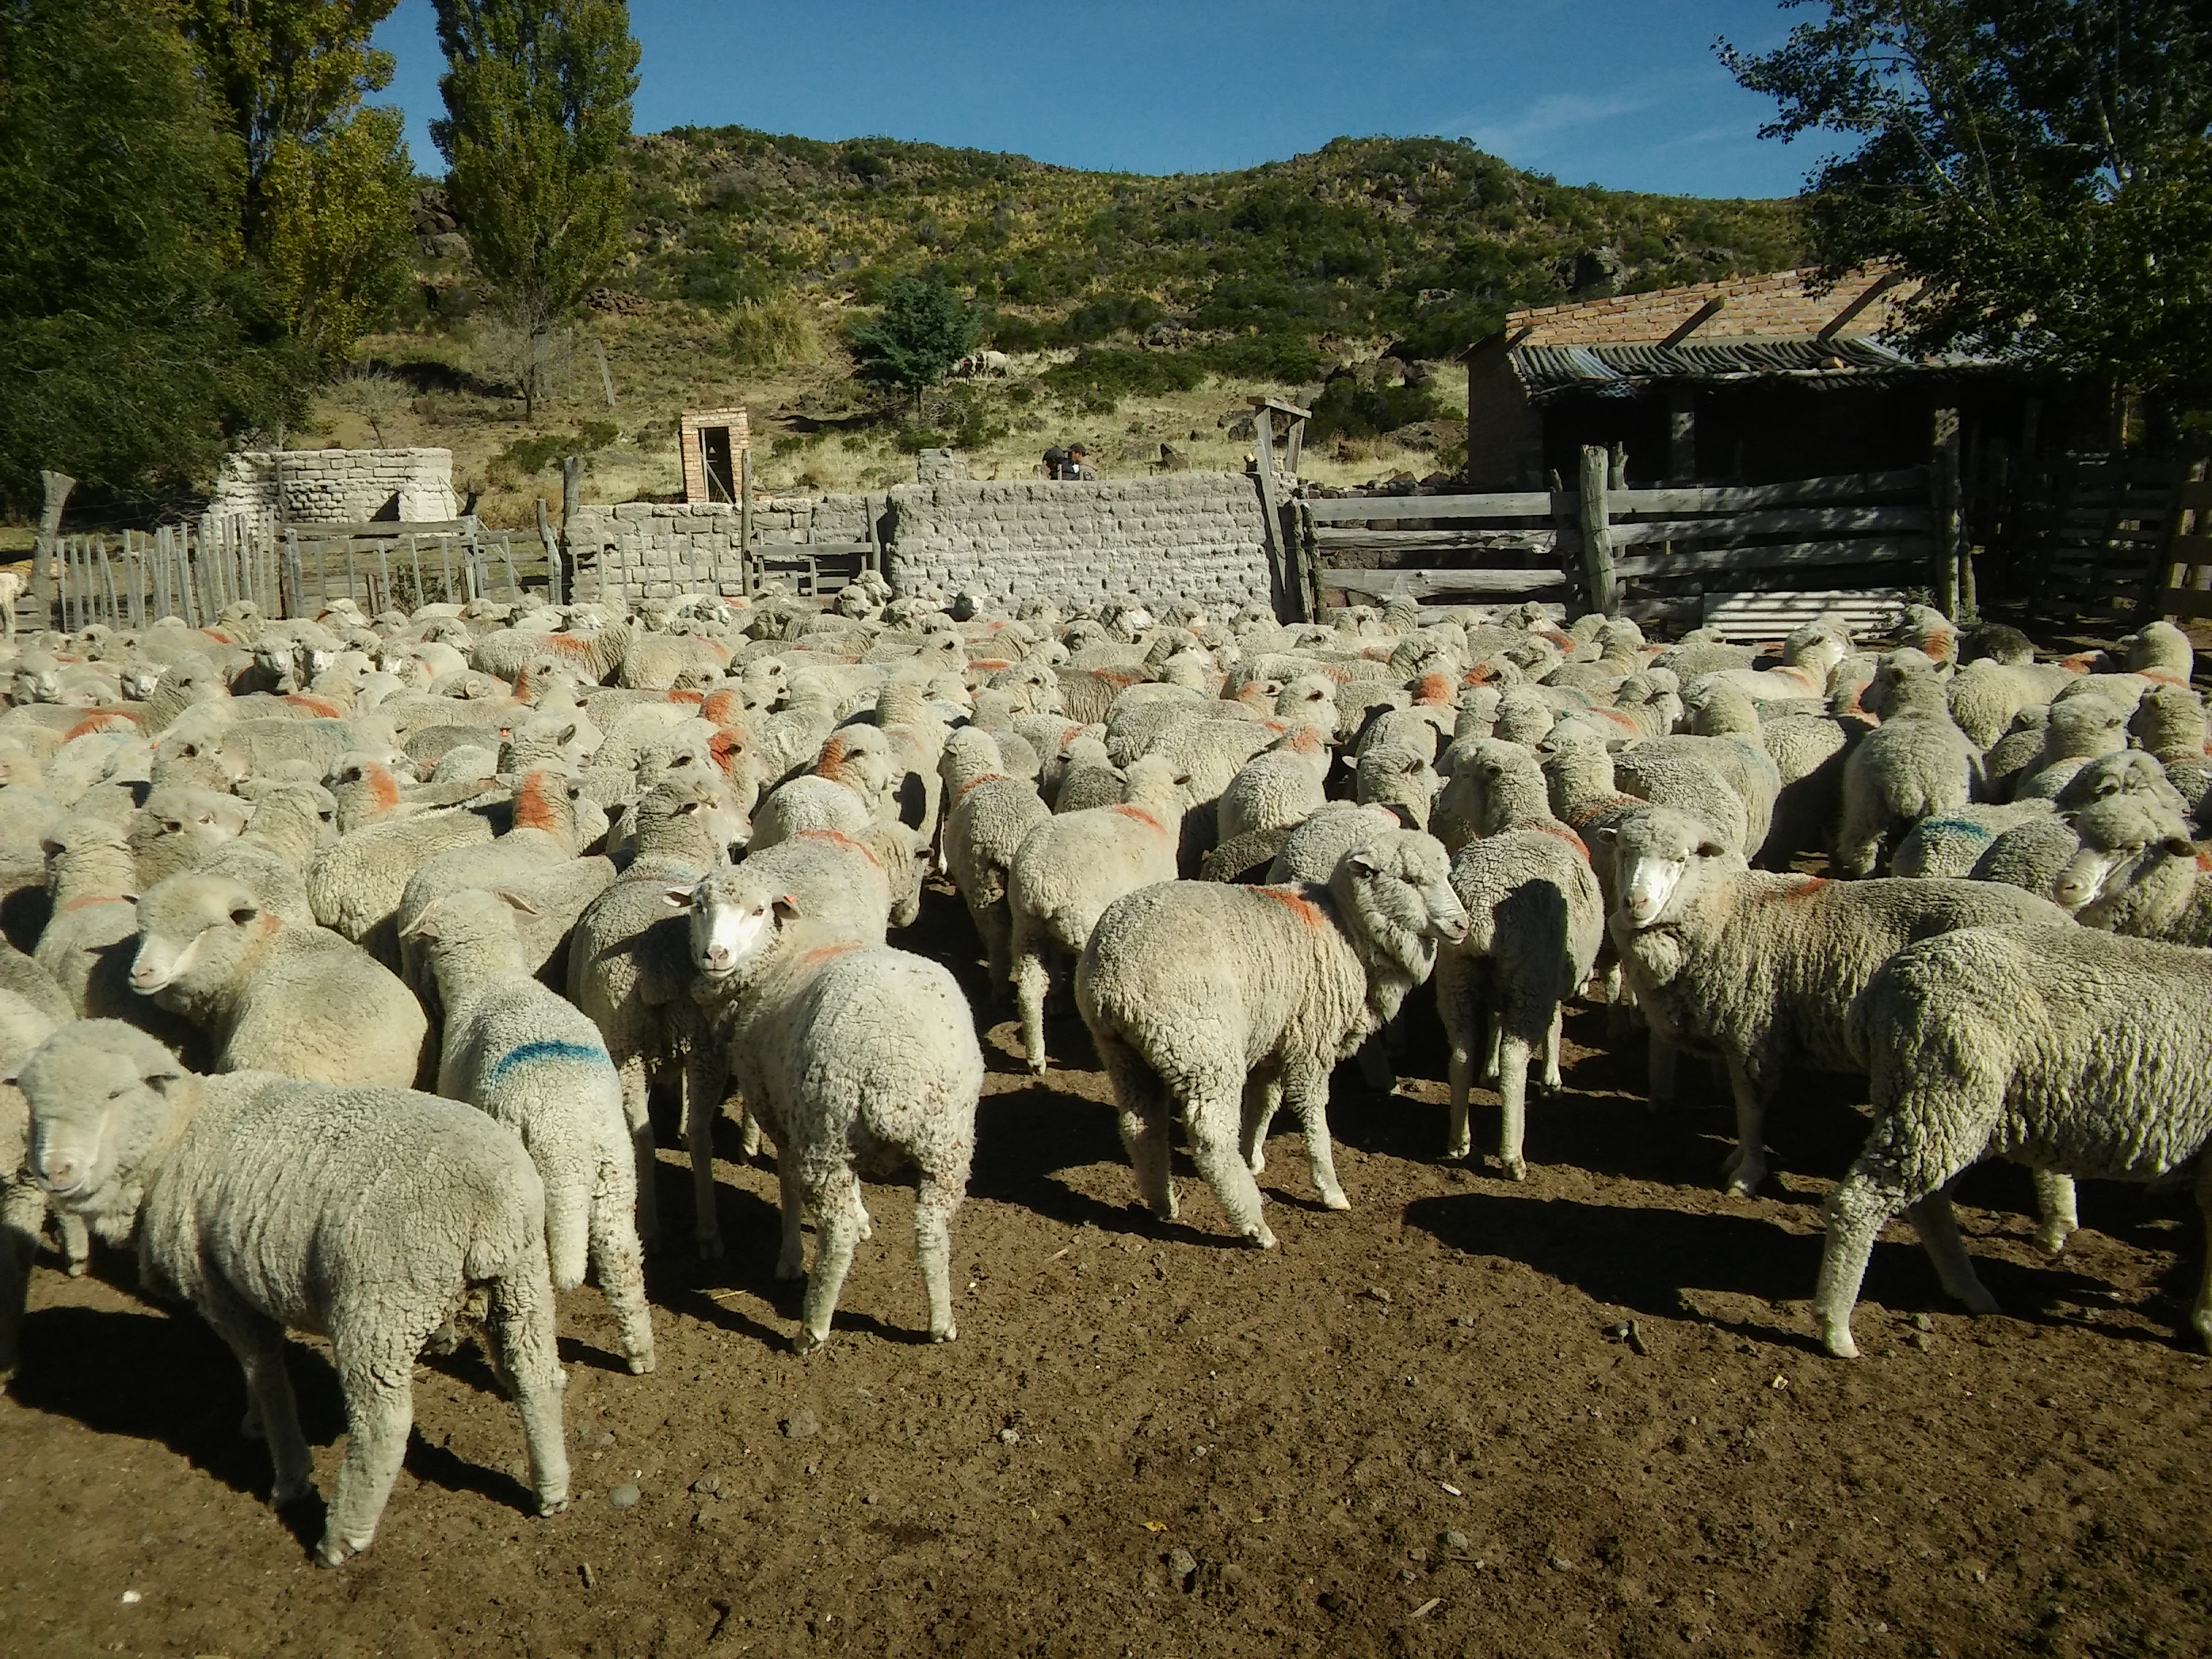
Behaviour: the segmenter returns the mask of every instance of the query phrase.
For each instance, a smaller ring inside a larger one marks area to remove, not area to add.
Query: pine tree
[[[919,413],[921,390],[943,380],[973,344],[979,326],[976,313],[941,283],[908,276],[893,283],[878,320],[852,329],[849,338],[865,379],[912,390]]]
[[[436,0],[438,34],[449,66],[440,84],[447,115],[432,125],[433,137],[449,162],[448,198],[471,241],[476,266],[498,293],[526,337],[526,359],[521,377],[526,405],[534,413],[544,339],[612,266],[623,247],[629,186],[620,162],[629,130],[639,48],[629,34],[628,7],[617,0]]]

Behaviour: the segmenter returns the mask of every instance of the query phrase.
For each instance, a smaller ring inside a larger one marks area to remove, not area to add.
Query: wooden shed
[[[1513,312],[1503,331],[1476,344],[1468,356],[1468,486],[1489,489],[1542,488],[1552,477],[1572,477],[1583,446],[1621,449],[1631,485],[1762,484],[1818,476],[1884,472],[1927,461],[1937,410],[1955,410],[1968,425],[2011,429],[2032,390],[2018,374],[1989,362],[1909,357],[1883,339],[1910,285],[1888,270],[1866,270],[1823,290],[1810,270],[1792,270]]]

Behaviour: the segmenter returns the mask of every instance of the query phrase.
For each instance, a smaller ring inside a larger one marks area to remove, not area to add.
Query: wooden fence
[[[2158,568],[2160,588],[2154,605],[2158,614],[2185,618],[2212,617],[2212,477],[2201,477],[2176,484],[2169,516],[2171,531]],[[2202,474],[2207,470],[2200,464],[2195,470]]]
[[[1352,598],[1455,599],[1494,604],[1550,599],[1644,620],[1701,621],[1708,593],[1795,589],[1924,588],[1946,611],[1954,610],[1972,573],[1964,556],[1953,476],[1941,464],[1887,473],[1837,476],[1755,486],[1626,489],[1617,484],[1618,459],[1589,447],[1574,490],[1481,495],[1318,499],[1295,501],[1313,605],[1332,589]]]
[[[71,633],[95,623],[112,628],[141,628],[167,615],[196,627],[211,624],[233,603],[251,602],[269,617],[313,617],[337,598],[349,597],[368,615],[439,601],[462,603],[481,597],[520,603],[532,590],[544,595],[560,584],[560,559],[550,536],[484,529],[472,519],[447,521],[308,525],[258,531],[241,520],[217,520],[206,533],[190,524],[141,533],[70,535],[59,539],[55,556],[57,589],[52,624]]]

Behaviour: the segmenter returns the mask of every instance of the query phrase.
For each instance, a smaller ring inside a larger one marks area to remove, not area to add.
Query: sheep
[[[27,1173],[30,1121],[27,1105],[12,1079],[26,1055],[70,1017],[65,1008],[59,1017],[11,990],[0,989],[0,1066],[9,1080],[0,1083],[0,1384],[13,1376],[21,1361],[21,1330],[25,1311],[29,1276],[49,1209],[44,1195]],[[70,1215],[63,1218],[64,1243],[71,1274],[82,1274],[88,1254],[82,1219]]]
[[[1048,1065],[1043,1026],[1044,1008],[1055,957],[1079,959],[1101,914],[1114,900],[1140,887],[1176,879],[1181,822],[1188,804],[1188,775],[1159,757],[1145,757],[1128,767],[1125,802],[1081,812],[1048,816],[1030,829],[1008,869],[1006,899],[1012,928],[1012,975],[1025,1056],[1032,1072],[1042,1075]]]
[[[246,884],[220,874],[190,871],[155,884],[137,904],[137,944],[129,975],[131,990],[211,1031],[217,1071],[264,1069],[330,1083],[410,1085],[421,1070],[428,1024],[422,1008],[403,983],[366,952],[324,928],[291,924],[263,905]]]
[[[1840,873],[1862,878],[1873,871],[1884,842],[1924,817],[1954,812],[1972,800],[1981,776],[1981,756],[1949,716],[1943,681],[1923,662],[1916,670],[1909,665],[1919,653],[1899,652],[1886,659],[1866,701],[1881,716],[1881,723],[1851,749],[1843,769],[1843,814],[1836,833],[1835,863]]]
[[[2026,769],[2012,791],[2014,799],[2053,799],[2087,761],[2126,749],[2128,714],[2108,699],[2094,694],[2063,698],[2050,706],[2040,754]]]
[[[806,916],[787,898],[719,904],[711,882],[694,894],[689,936],[700,979],[697,994],[747,1107],[776,1144],[783,1234],[776,1274],[787,1280],[801,1274],[802,1215],[814,1215],[817,1238],[794,1348],[805,1354],[824,1344],[856,1243],[867,1229],[859,1178],[890,1164],[915,1164],[919,1170],[915,1226],[933,1342],[956,1339],[950,1276],[950,1224],[966,1191],[984,1066],[969,1007],[953,976],[939,964],[856,936],[834,921]]]
[[[493,1363],[512,1389],[523,1425],[538,1513],[558,1513],[569,1495],[552,1294],[546,1265],[542,1184],[514,1134],[471,1108],[405,1090],[330,1085],[257,1073],[205,1079],[185,1070],[151,1036],[116,1021],[64,1025],[25,1059],[17,1081],[30,1106],[33,1169],[52,1204],[83,1218],[110,1243],[137,1245],[142,1284],[150,1291],[191,1303],[237,1355],[246,1376],[251,1430],[267,1441],[275,1470],[272,1504],[282,1510],[312,1496],[312,1464],[285,1366],[288,1328],[328,1336],[346,1407],[349,1438],[314,1559],[331,1567],[368,1548],[409,1442],[414,1365],[428,1337],[472,1296],[484,1298]]]
[[[1442,782],[1437,771],[1419,749],[1395,743],[1370,749],[1358,758],[1355,772],[1354,797],[1360,804],[1381,805],[1393,811],[1406,828],[1425,831]]]
[[[1727,1065],[1737,1115],[1737,1146],[1723,1168],[1729,1192],[1748,1196],[1765,1176],[1764,1113],[1787,1066],[1856,1073],[1867,1063],[1845,1031],[1850,1002],[1882,962],[1911,940],[1961,927],[2018,922],[2065,924],[2066,913],[2050,902],[2010,888],[1980,883],[1896,878],[1850,883],[1752,870],[1692,817],[1656,807],[1598,833],[1613,846],[1618,897],[1607,926],[1630,982],[1654,1030],[1677,1046],[1717,1054]]]
[[[1367,846],[1386,833],[1403,827],[1395,813],[1384,806],[1340,801],[1324,805],[1285,836],[1282,848],[1267,870],[1263,884],[1326,884],[1345,854],[1357,846]]]
[[[100,819],[72,817],[50,826],[40,844],[47,857],[51,915],[33,951],[33,960],[63,988],[73,1018],[129,1018],[137,1011],[128,982],[128,960],[137,928],[138,879],[136,862],[121,831]]]
[[[1759,850],[1750,834],[1751,817],[1742,797],[1706,759],[1694,752],[1663,750],[1648,750],[1640,744],[1612,757],[1615,786],[1637,798],[1688,812],[1710,826],[1729,847],[1749,858]]]
[[[1328,884],[1252,888],[1182,881],[1139,890],[1116,901],[1102,916],[1077,968],[1077,1004],[1114,1086],[1121,1129],[1143,1201],[1158,1215],[1172,1219],[1176,1208],[1167,1157],[1171,1119],[1187,1124],[1195,1161],[1237,1233],[1261,1249],[1274,1245],[1253,1176],[1276,1103],[1287,1104],[1304,1126],[1313,1181],[1328,1208],[1350,1207],[1335,1173],[1327,1120],[1329,1070],[1395,1015],[1407,992],[1428,976],[1438,943],[1464,938],[1468,921],[1451,887],[1443,847],[1419,831],[1392,830],[1345,854]]]
[[[615,1315],[624,1358],[633,1375],[653,1370],[654,1346],[635,1214],[637,1173],[623,1115],[621,1083],[596,1029],[572,1004],[536,981],[515,919],[530,903],[509,893],[463,888],[436,899],[407,926],[404,937],[422,942],[445,1012],[437,1092],[472,1104],[519,1134],[544,1184],[548,1260],[555,1289],[574,1289],[591,1270]]]
[[[127,827],[142,885],[149,886],[168,875],[190,867],[243,832],[251,816],[244,802],[226,794],[188,786],[163,786],[152,790]]]
[[[1826,1202],[1827,1235],[1812,1304],[1824,1346],[1838,1358],[1857,1355],[1850,1322],[1872,1247],[1883,1224],[1900,1210],[1909,1212],[1945,1290],[1977,1315],[1997,1311],[1962,1246],[1946,1188],[1964,1170],[1995,1156],[2057,1175],[2154,1182],[2197,1159],[2212,1132],[2212,1024],[2203,1018],[2209,958],[2202,950],[2071,927],[1980,927],[1923,941],[1897,953],[1870,981],[1851,1012],[1852,1045],[1868,1059],[1875,1119],[1864,1148]],[[2189,1320],[2199,1340],[2212,1346],[2212,1269],[2205,1273]],[[2192,1182],[2212,1238],[2212,1166],[2201,1162]]]
[[[441,852],[489,842],[494,838],[489,821],[474,811],[442,810],[372,822],[348,830],[317,855],[306,877],[308,896],[317,922],[352,942],[365,945],[384,962],[399,961],[394,920],[409,882],[417,870]]]
[[[1494,1065],[1502,1109],[1499,1158],[1509,1178],[1525,1176],[1522,1146],[1527,1080],[1531,1053],[1542,1045],[1544,1091],[1560,1088],[1559,1058],[1562,1006],[1590,974],[1604,929],[1603,899],[1582,839],[1551,814],[1544,775],[1534,757],[1517,745],[1476,739],[1454,776],[1465,787],[1471,836],[1452,858],[1450,880],[1468,921],[1465,938],[1440,949],[1435,973],[1437,1006],[1449,1042],[1449,1157],[1464,1158],[1469,1152],[1468,1097],[1483,1009],[1496,1038]]]
[[[942,858],[944,867],[959,890],[985,949],[989,981],[996,995],[1011,996],[1012,918],[1006,898],[1007,872],[1028,831],[1051,813],[1033,787],[1000,771],[998,743],[989,734],[970,728],[955,733],[944,758],[947,808],[944,822]]]
[[[2075,817],[2078,827],[2096,823],[2103,834],[2083,836],[2081,846],[2056,878],[2058,901],[2072,908],[2081,925],[2124,935],[2200,947],[2212,945],[2212,877],[2208,877],[2208,864],[2177,817],[2139,797],[2116,797]]]

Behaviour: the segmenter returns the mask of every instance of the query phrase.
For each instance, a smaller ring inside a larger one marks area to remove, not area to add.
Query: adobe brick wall
[[[394,503],[400,521],[451,520],[458,515],[459,507],[452,483],[452,452],[441,447],[392,449],[282,451],[281,455],[286,515],[294,524],[369,521]],[[278,455],[270,452],[243,452],[228,456],[202,520],[203,529],[218,522],[243,518],[258,533],[270,533],[276,518]]]
[[[1662,341],[1712,298],[1723,298],[1726,305],[1692,337],[1700,342],[1747,337],[1802,337],[1815,334],[1883,274],[1876,270],[1854,274],[1825,294],[1808,291],[1814,272],[1796,270],[1658,290],[1655,292],[1522,310],[1509,313],[1508,333],[1529,328],[1525,344],[1561,346],[1610,343],[1647,343]],[[1887,289],[1839,331],[1845,337],[1875,335],[1889,326],[1896,308],[1914,289],[1909,282]]]

